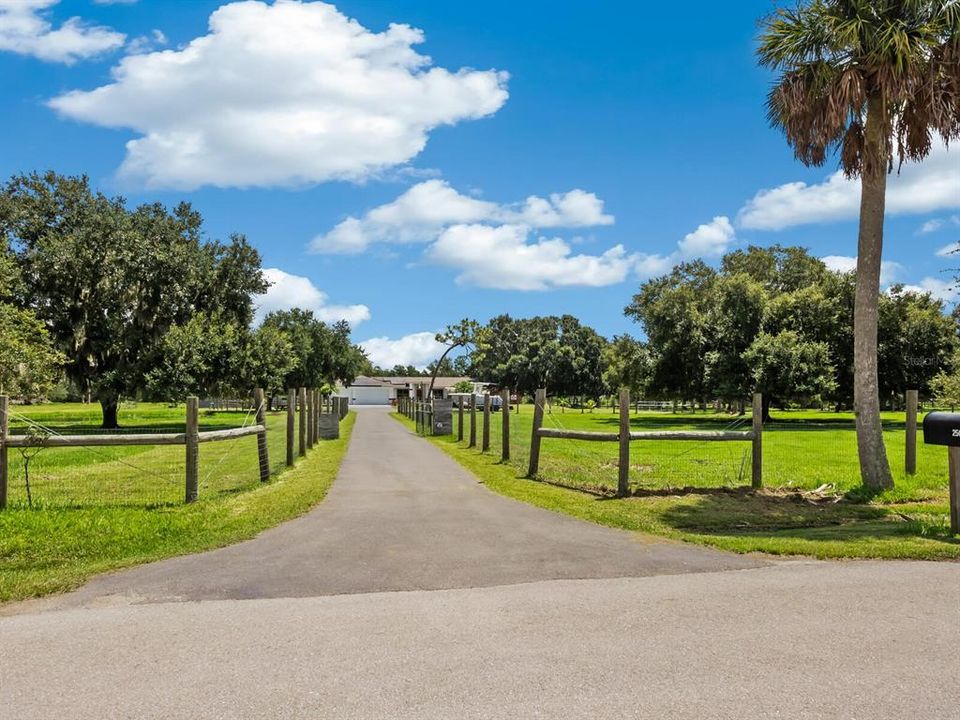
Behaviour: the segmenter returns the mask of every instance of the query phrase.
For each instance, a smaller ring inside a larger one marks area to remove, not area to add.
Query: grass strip
[[[305,458],[267,484],[242,493],[203,499],[192,505],[149,507],[113,506],[33,510],[18,508],[0,512],[0,601],[14,601],[73,589],[95,574],[165,558],[209,550],[252,538],[262,531],[307,512],[324,498],[335,478],[349,442],[355,416],[352,412],[341,425],[340,440],[320,442]]]
[[[523,469],[514,463],[501,463],[498,452],[482,453],[456,441],[454,436],[426,438],[467,468],[491,490],[505,496],[602,525],[671,538],[740,553],[759,552],[778,555],[800,555],[824,559],[861,558],[945,560],[960,558],[960,541],[949,536],[945,502],[918,502],[910,505],[879,502],[810,503],[793,494],[773,490],[757,493],[731,491],[727,488],[705,488],[703,492],[613,499],[523,478]],[[394,417],[411,430],[415,427],[407,418],[394,413]]]

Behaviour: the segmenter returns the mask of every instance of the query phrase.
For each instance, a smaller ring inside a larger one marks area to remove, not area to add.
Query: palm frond
[[[868,105],[884,115],[880,123],[890,131],[884,158],[868,158],[889,165],[894,154],[902,161],[923,159],[930,151],[936,135],[946,142],[960,138],[960,0],[808,0],[791,9],[780,9],[765,21],[757,52],[760,63],[781,73],[768,98],[768,119],[784,132],[798,159],[809,165],[821,165],[832,152],[838,152],[843,169],[852,176],[862,171],[865,162],[863,129]]]

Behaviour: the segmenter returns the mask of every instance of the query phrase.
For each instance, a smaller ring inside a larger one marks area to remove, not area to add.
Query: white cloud
[[[555,228],[580,228],[613,224],[614,218],[604,212],[604,203],[594,194],[578,189],[563,193],[555,193],[546,198],[531,196],[522,202],[501,204],[460,193],[443,180],[431,179],[415,185],[394,200],[371,210],[361,217],[349,217],[327,233],[313,238],[311,250],[323,253],[359,253],[376,243],[408,244],[413,243],[430,244],[424,255],[429,262],[459,269],[458,282],[490,288],[521,290],[540,290],[556,287],[610,285],[624,280],[631,270],[634,259],[619,244],[600,255],[572,254],[571,243],[561,238],[529,240],[534,229]]]
[[[35,57],[44,61],[70,64],[122,47],[125,41],[125,35],[105,27],[87,24],[78,17],[69,18],[56,29],[46,17],[47,12],[61,0],[0,0],[0,50]]]
[[[902,292],[911,292],[921,294],[928,293],[933,297],[947,303],[952,303],[956,301],[958,293],[956,283],[947,281],[932,277],[925,277],[917,285],[903,285]]]
[[[735,229],[727,216],[716,216],[710,223],[702,224],[677,243],[677,249],[669,254],[647,254],[641,253],[633,256],[632,263],[638,277],[645,279],[669,273],[673,267],[679,263],[700,258],[714,258],[722,256],[736,240]]]
[[[833,256],[825,256],[820,258],[829,269],[835,272],[843,273],[854,272],[857,267],[857,257],[831,255]],[[888,285],[895,281],[896,277],[901,274],[904,269],[902,264],[892,261],[882,261],[881,266],[880,281],[882,285]]]
[[[811,185],[801,182],[788,183],[771,189],[762,190],[740,209],[737,220],[740,227],[757,230],[779,230],[799,225],[855,219],[859,213],[860,191],[860,180],[849,180],[839,170],[820,184]],[[927,159],[921,163],[905,163],[899,174],[895,173],[889,176],[886,203],[887,214],[906,214],[931,212],[942,209],[960,207],[960,166],[955,153],[951,153],[941,144],[937,144]]]
[[[310,247],[313,252],[346,254],[361,253],[375,243],[428,244],[424,256],[428,262],[457,269],[459,283],[489,288],[530,291],[573,286],[600,287],[623,282],[632,271],[641,279],[663,274],[679,261],[722,255],[737,238],[729,217],[719,216],[685,236],[672,254],[629,253],[620,243],[599,254],[574,254],[573,245],[583,245],[583,238],[567,239],[537,235],[535,231],[554,228],[581,228],[612,225],[615,220],[595,194],[579,189],[546,197],[531,196],[517,203],[497,203],[460,193],[443,180],[433,179],[417,184],[392,201],[374,208],[360,217],[350,216],[325,234],[314,237]]]
[[[443,180],[432,179],[413,186],[393,201],[372,209],[360,218],[351,216],[337,225],[330,232],[314,237],[310,247],[313,252],[347,254],[363,252],[373,243],[426,243],[437,239],[444,230],[455,225],[481,223],[521,225],[537,228],[567,228],[588,227],[613,224],[614,218],[604,212],[604,204],[595,194],[576,189],[566,193],[554,193],[547,199],[531,195],[523,203],[501,204],[482,200],[460,193]]]
[[[944,224],[943,219],[931,219],[924,223],[917,232],[917,234],[927,234],[935,232],[941,228]]]
[[[619,283],[625,279],[633,266],[634,258],[627,255],[622,245],[616,245],[599,256],[573,255],[569,244],[560,238],[540,238],[534,242],[528,242],[529,229],[522,225],[503,225],[494,227],[474,224],[453,226],[445,230],[427,252],[426,258],[434,263],[455,268],[461,271],[457,278],[457,282],[489,288],[517,290],[544,290],[549,288],[579,286],[599,287]]]
[[[688,234],[678,244],[679,253],[685,258],[702,257],[719,257],[725,253],[735,238],[735,231],[728,217],[722,216],[714,218],[710,223],[701,225],[694,231]]]
[[[271,284],[267,291],[255,301],[256,309],[255,323],[259,324],[269,312],[297,308],[313,311],[315,317],[326,322],[345,320],[353,327],[371,317],[369,309],[366,305],[328,305],[328,296],[316,287],[309,278],[290,274],[276,268],[263,269],[264,278]]]
[[[960,253],[960,240],[946,245],[937,250],[936,255],[939,257],[946,257],[955,256],[955,254]]]
[[[49,104],[64,116],[104,126],[131,129],[142,136],[129,142],[119,176],[143,182],[148,186],[189,190],[205,185],[228,187],[299,185],[338,179],[358,181],[411,160],[422,151],[433,128],[491,115],[507,101],[506,73],[463,68],[454,72],[431,65],[432,60],[412,48],[424,40],[422,31],[397,23],[380,33],[372,32],[326,3],[279,0],[272,4],[252,0],[223,5],[209,17],[209,34],[196,38],[181,49],[126,56],[112,72],[113,82],[88,92],[76,90],[52,99]]]
[[[129,41],[127,48],[127,52],[132,55],[152,52],[158,48],[166,45],[168,41],[164,33],[160,29],[155,29],[148,35],[139,36]]]
[[[384,336],[372,338],[359,343],[373,363],[382,368],[389,369],[397,365],[412,365],[421,369],[430,363],[438,359],[445,350],[445,346],[435,340],[435,333],[429,332],[418,332],[394,340]]]

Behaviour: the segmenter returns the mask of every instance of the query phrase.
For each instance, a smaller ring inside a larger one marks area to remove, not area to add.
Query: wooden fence
[[[0,510],[7,507],[9,477],[9,449],[27,447],[54,448],[179,445],[185,446],[185,502],[190,503],[198,500],[199,444],[224,441],[255,435],[257,439],[259,478],[262,483],[268,482],[270,473],[267,439],[266,404],[263,389],[257,388],[254,392],[255,424],[249,426],[212,431],[199,431],[199,398],[192,396],[186,399],[185,428],[183,433],[100,434],[65,435],[61,434],[11,435],[9,431],[10,402],[8,396],[0,396]],[[286,401],[286,466],[294,466],[295,447],[302,458],[320,439],[334,439],[339,436],[339,421],[345,417],[348,409],[347,398],[324,398],[318,389],[288,389]]]
[[[648,441],[667,440],[701,442],[750,441],[752,445],[752,488],[762,487],[762,396],[758,394],[753,395],[752,429],[748,431],[654,431],[632,432],[630,428],[630,412],[631,406],[629,389],[620,390],[619,413],[620,429],[617,433],[543,428],[543,421],[546,398],[546,389],[536,391],[528,471],[528,477],[534,477],[538,474],[542,439],[546,438],[619,443],[618,496],[624,497],[629,494],[630,444],[633,441]]]
[[[423,401],[408,397],[404,398],[402,397],[397,400],[397,408],[399,412],[415,422],[416,430],[418,434],[432,434],[433,420],[434,413],[432,402]]]
[[[538,474],[542,439],[546,438],[619,443],[620,455],[618,478],[618,495],[628,494],[630,443],[636,441],[751,442],[752,448],[751,487],[760,488],[763,483],[763,431],[762,394],[755,394],[752,399],[752,425],[749,431],[654,431],[634,432],[630,430],[630,410],[656,404],[662,409],[673,404],[631,401],[629,391],[622,391],[615,406],[619,413],[620,427],[618,432],[603,432],[544,428],[543,423],[546,401],[546,390],[542,389],[536,392],[528,471],[528,478]],[[905,396],[905,445],[904,466],[906,474],[915,475],[917,466],[918,391],[909,389]],[[398,402],[398,410],[416,423],[418,434],[435,434],[432,403],[402,397]],[[469,413],[470,422],[468,447],[477,447],[477,419],[478,409],[474,394],[458,393],[451,396],[460,399],[457,410],[458,422],[455,430],[458,442],[465,439],[465,415]],[[502,439],[501,460],[510,460],[510,391],[503,390],[502,395]],[[491,404],[489,395],[485,395],[482,410],[482,428],[481,451],[490,451]],[[462,398],[471,398],[468,403],[463,403]]]
[[[418,434],[437,434],[433,421],[434,413],[433,403],[409,398],[398,398],[397,411],[414,421]],[[457,431],[459,440],[464,440],[464,418],[465,410],[469,410],[471,420],[470,425],[469,447],[477,447],[477,419],[478,409],[475,395],[458,393],[451,396],[458,398],[470,398],[470,403],[459,402],[457,410],[458,416]],[[501,393],[501,460],[510,460],[510,391],[505,389]],[[492,408],[491,395],[484,395],[482,411],[481,451],[488,452],[491,444],[491,435],[490,428]]]

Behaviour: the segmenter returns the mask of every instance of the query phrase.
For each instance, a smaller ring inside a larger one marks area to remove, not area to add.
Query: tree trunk
[[[102,429],[115,429],[119,427],[118,420],[118,411],[119,397],[115,396],[100,397],[100,402],[102,410]]]
[[[771,419],[770,411],[773,399],[767,392],[762,395],[762,407],[761,420],[763,424],[768,423]]]
[[[459,344],[454,344],[447,347],[437,362],[431,376],[431,379],[428,392],[426,398],[422,398],[422,400],[432,402],[435,382],[438,372],[443,361],[446,357],[455,347],[459,347]]]
[[[865,135],[866,160],[861,175],[862,182],[854,314],[854,408],[862,485],[871,490],[890,489],[894,485],[883,439],[880,411],[878,373],[878,312],[888,158],[887,143],[888,125],[884,119],[885,110],[878,100],[872,99],[869,104]]]

